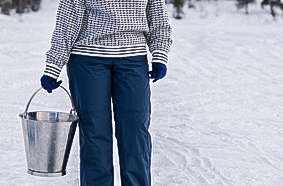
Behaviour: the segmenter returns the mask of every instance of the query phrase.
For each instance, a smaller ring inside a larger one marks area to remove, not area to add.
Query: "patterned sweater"
[[[51,43],[51,49],[47,52],[47,56],[45,74],[57,79],[63,67],[68,61],[71,53],[93,56],[118,57],[134,56],[146,54],[146,44],[153,57],[151,62],[158,62],[166,64],[168,59],[167,55],[170,49],[172,42],[172,33],[165,3],[165,0],[60,0],[57,16],[55,29],[52,36]]]

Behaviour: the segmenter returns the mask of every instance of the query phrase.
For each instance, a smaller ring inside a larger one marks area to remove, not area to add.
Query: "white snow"
[[[185,17],[181,20],[170,19],[174,30],[174,43],[170,56],[168,75],[165,79],[152,84],[152,118],[151,131],[153,142],[152,173],[152,186],[216,186],[224,185],[247,186],[283,186],[283,76],[283,20],[280,10],[276,10],[279,14],[276,20],[272,18],[267,7],[263,11],[258,3],[249,7],[250,15],[245,15],[243,10],[236,10],[234,1],[196,2],[196,9],[189,9],[185,6]],[[45,178],[28,175],[23,140],[21,124],[18,114],[23,111],[30,96],[40,85],[39,81],[44,68],[45,53],[50,45],[50,39],[54,26],[58,0],[51,1],[47,0],[42,2],[42,9],[36,13],[25,14],[20,18],[16,15],[8,16],[0,15],[0,57],[1,61],[0,88],[0,185],[11,186],[77,186],[79,169],[78,162],[78,135],[76,135],[67,169],[67,175],[63,177],[51,178]],[[59,90],[50,95],[42,91],[34,99],[29,110],[50,109],[64,111],[69,111],[70,103],[64,92]],[[115,153],[116,182],[115,186],[119,184],[118,158]],[[63,81],[64,86],[68,88],[65,67],[60,77]],[[172,8],[169,4],[169,11],[171,16]]]

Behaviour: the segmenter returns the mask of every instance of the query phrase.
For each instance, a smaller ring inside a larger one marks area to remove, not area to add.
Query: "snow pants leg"
[[[67,69],[69,80],[70,91],[80,119],[79,123],[80,135],[80,172],[81,186],[114,186],[113,163],[112,121],[111,98],[113,102],[115,125],[115,135],[117,139],[119,155],[122,186],[151,186],[150,172],[151,150],[151,138],[148,130],[150,122],[150,93],[148,73],[148,66],[146,56],[127,57],[119,58],[107,58],[93,57],[78,55],[71,55],[70,59],[67,65]]]
[[[115,125],[116,127],[115,134],[118,144],[121,178],[122,186],[150,186],[151,184],[150,166],[151,158],[151,138],[148,130],[150,122],[150,93],[148,69],[148,65],[146,56],[138,56],[122,59],[114,59],[113,64],[113,81],[112,92],[114,113]]]

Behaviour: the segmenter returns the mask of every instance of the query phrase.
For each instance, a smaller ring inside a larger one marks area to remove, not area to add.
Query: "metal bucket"
[[[69,93],[65,88],[61,86],[62,89],[66,91],[72,103],[72,108],[70,113],[56,112],[45,111],[29,112],[28,111],[29,106],[33,98],[42,88],[39,89],[32,95],[27,104],[25,111],[19,115],[21,117],[25,147],[28,169],[28,173],[32,175],[38,176],[49,177],[61,176],[66,175],[66,167],[69,155],[75,132],[77,124],[79,118],[75,113],[75,109],[71,97]]]

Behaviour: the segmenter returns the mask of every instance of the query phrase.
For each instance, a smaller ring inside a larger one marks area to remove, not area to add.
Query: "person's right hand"
[[[59,87],[62,82],[61,80],[57,82],[57,80],[49,76],[45,75],[43,75],[40,80],[41,82],[41,86],[46,90],[47,90],[48,93],[52,93],[52,89],[53,90]]]
[[[151,77],[149,78],[154,79],[153,82],[155,82],[165,77],[167,72],[167,68],[165,64],[161,63],[153,62],[152,65],[152,71],[150,73]]]

